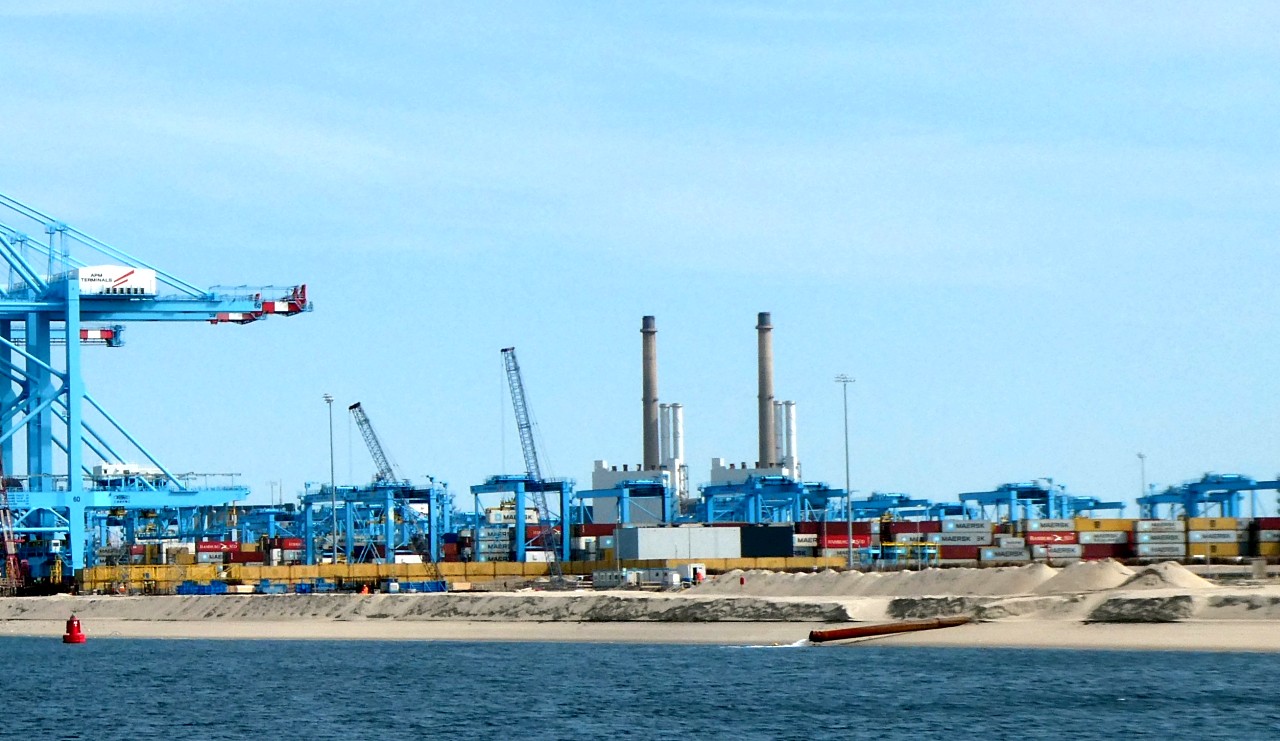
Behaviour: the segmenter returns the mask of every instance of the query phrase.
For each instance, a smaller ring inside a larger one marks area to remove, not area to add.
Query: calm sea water
[[[1280,656],[1244,654],[893,648],[738,647],[488,643],[152,640],[102,639],[72,648],[51,639],[0,638],[6,711],[0,735],[34,739],[412,739],[449,737],[467,739],[813,739],[824,738],[931,739],[1280,739],[1276,685]]]

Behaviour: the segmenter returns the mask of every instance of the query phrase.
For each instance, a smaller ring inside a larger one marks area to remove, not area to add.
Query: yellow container
[[[780,571],[786,568],[788,559],[776,557],[770,558],[756,558],[756,568],[761,569]]]
[[[315,565],[289,566],[291,580],[299,581],[308,581],[313,580],[319,577],[319,567]]]
[[[1134,520],[1130,519],[1098,519],[1076,518],[1075,523],[1076,532],[1120,531],[1132,531]]]
[[[1258,544],[1259,557],[1280,557],[1280,542],[1263,542]]]
[[[523,564],[516,562],[490,562],[493,568],[493,574],[496,576],[523,576]]]
[[[1189,546],[1189,552],[1191,556],[1210,557],[1238,557],[1240,554],[1240,543],[1194,543]]]
[[[1236,530],[1238,522],[1236,518],[1189,518],[1187,521],[1187,530]]]

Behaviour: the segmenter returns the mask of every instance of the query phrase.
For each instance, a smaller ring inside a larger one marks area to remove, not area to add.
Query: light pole
[[[847,390],[849,384],[856,380],[845,374],[838,374],[834,380],[842,386],[843,397],[845,472],[846,512],[847,534],[847,568],[851,570],[853,566],[853,533],[852,498],[850,478],[849,432]]]
[[[334,398],[331,394],[325,393],[322,398],[328,406],[329,430],[330,474],[332,529],[331,533],[332,547],[332,563],[337,564],[338,536],[338,525],[336,505],[336,493],[334,459],[334,448],[333,425],[332,406]]]
[[[1146,496],[1146,489],[1147,487],[1146,482],[1145,465],[1146,455],[1138,451],[1137,456],[1140,462],[1141,478],[1141,487],[1140,496]]]

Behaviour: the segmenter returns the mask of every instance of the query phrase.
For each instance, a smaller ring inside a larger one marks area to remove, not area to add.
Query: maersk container
[[[1074,532],[1075,526],[1074,520],[1070,519],[1038,519],[1034,520],[1022,520],[1023,532],[1038,532],[1042,531],[1063,532]]]
[[[1187,553],[1187,549],[1185,545],[1177,544],[1138,544],[1136,547],[1136,554],[1138,558],[1185,558]]]
[[[971,533],[976,532],[981,532],[990,533],[992,530],[992,522],[984,520],[945,520],[942,524],[942,532],[946,533],[965,532]]]
[[[1032,546],[1032,552],[1034,557],[1039,558],[1045,558],[1053,560],[1060,559],[1078,559],[1083,557],[1084,551],[1084,546],[1077,544],[1060,544],[1056,545],[1040,545]]]
[[[945,532],[931,534],[927,536],[929,542],[945,546],[986,546],[992,544],[992,536],[990,532],[983,533],[975,532]]]
[[[615,538],[619,555],[622,560],[679,559],[724,559],[741,557],[741,544],[740,535],[737,528],[697,527],[623,527],[618,529]]]
[[[1241,539],[1239,531],[1233,530],[1199,530],[1188,532],[1188,540],[1193,543],[1233,543],[1240,542]]]
[[[1141,544],[1182,544],[1186,542],[1186,534],[1182,532],[1135,532],[1135,542]]]
[[[1134,523],[1134,532],[1158,532],[1162,533],[1175,532],[1184,532],[1186,529],[1186,522],[1182,520],[1139,520]]]
[[[984,562],[1024,562],[1030,560],[1030,554],[1028,550],[1024,548],[982,548],[980,551],[980,559]]]
[[[1259,530],[1257,540],[1261,543],[1280,543],[1280,530]]]
[[[80,267],[77,272],[80,294],[90,296],[154,296],[157,292],[156,272],[151,269],[115,265]]]
[[[995,535],[996,545],[1001,548],[1025,548],[1027,544],[1025,538],[1005,535]]]

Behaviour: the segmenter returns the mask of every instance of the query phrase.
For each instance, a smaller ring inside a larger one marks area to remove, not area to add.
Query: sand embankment
[[[58,635],[67,616],[74,611],[96,636],[177,637],[656,642],[739,644],[789,644],[804,638],[813,627],[851,621],[880,621],[956,615],[972,616],[978,624],[921,634],[876,639],[877,644],[1191,649],[1280,651],[1280,587],[1266,582],[1239,582],[1228,587],[1202,578],[1174,562],[1135,569],[1113,562],[1096,562],[1056,569],[1041,564],[997,569],[930,569],[916,572],[787,574],[768,572],[731,572],[683,593],[518,591],[463,594],[331,595],[247,595],[132,597],[102,596],[0,599],[0,634]]]

